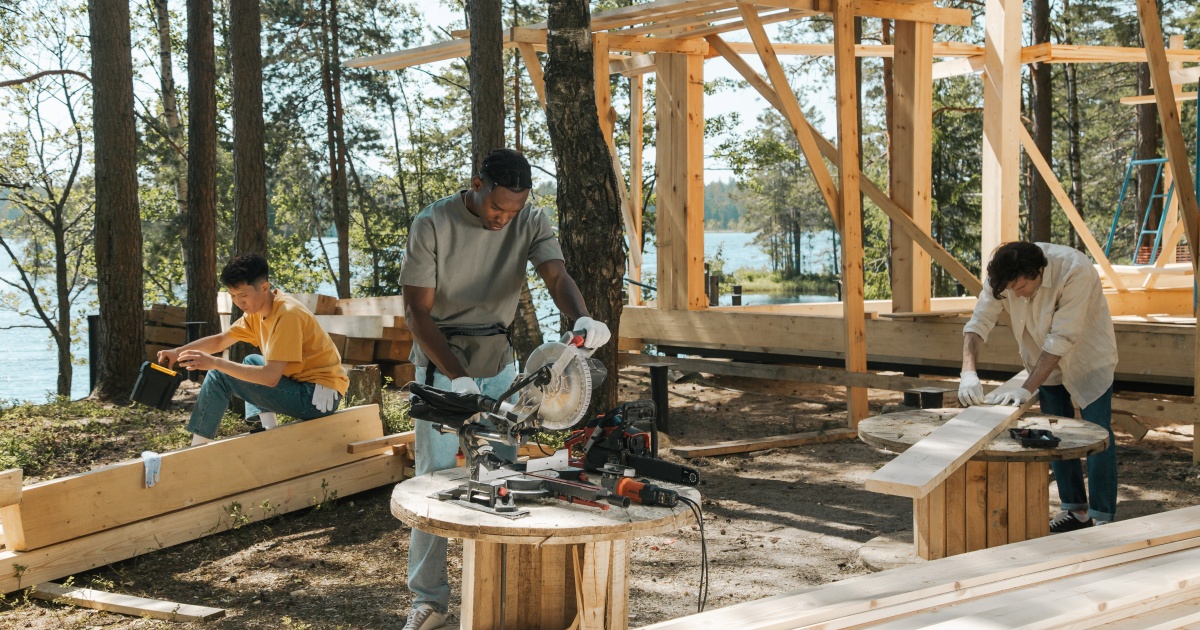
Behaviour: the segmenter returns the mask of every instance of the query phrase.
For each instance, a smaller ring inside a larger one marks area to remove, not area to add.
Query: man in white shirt
[[[1063,511],[1050,522],[1053,533],[1075,530],[1114,520],[1118,487],[1115,442],[1111,427],[1111,404],[1117,353],[1113,325],[1098,273],[1085,255],[1072,248],[1045,243],[1013,242],[998,247],[987,267],[987,283],[964,330],[963,364],[958,399],[963,406],[983,403],[1021,405],[1039,390],[1042,413],[1073,418],[1076,404],[1084,420],[1105,428],[1110,436],[1107,450],[1087,456],[1087,489],[1079,459],[1052,462]],[[1002,311],[1008,312],[1023,364],[1029,373],[1023,387],[1004,395],[990,394],[985,398],[976,370],[976,359]]]

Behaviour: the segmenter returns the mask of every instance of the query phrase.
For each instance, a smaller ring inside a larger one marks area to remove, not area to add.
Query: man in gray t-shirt
[[[413,219],[401,278],[406,319],[415,341],[410,358],[416,366],[416,380],[442,389],[498,397],[510,386],[518,372],[506,330],[515,317],[527,262],[533,264],[560,312],[573,322],[572,330],[586,332],[584,346],[595,349],[610,340],[608,326],[591,318],[576,284],[565,269],[561,248],[544,213],[528,206],[532,169],[521,152],[499,148],[486,156],[479,174],[472,178],[471,188],[432,203]],[[450,597],[446,563],[446,539],[412,529],[407,580],[415,601],[404,630],[431,630],[444,624]],[[437,433],[428,421],[415,421],[417,476],[455,467],[458,448],[457,436]]]

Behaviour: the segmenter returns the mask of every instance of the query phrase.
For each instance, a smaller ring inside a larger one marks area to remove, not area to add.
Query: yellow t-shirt
[[[350,382],[341,365],[340,356],[328,334],[322,329],[313,315],[300,302],[275,290],[272,310],[266,317],[244,315],[231,326],[227,333],[236,339],[257,346],[267,361],[287,361],[282,375],[296,381],[320,384],[335,390],[344,396]]]

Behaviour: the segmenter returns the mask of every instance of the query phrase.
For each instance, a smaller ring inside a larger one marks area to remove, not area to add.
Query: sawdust
[[[408,530],[388,512],[389,487],[339,499],[337,504],[282,517],[146,555],[72,578],[75,584],[126,594],[225,608],[229,616],[204,627],[257,628],[399,628],[411,601],[405,588]],[[858,442],[840,442],[689,461],[701,470],[711,582],[708,608],[724,606],[864,574],[856,549],[875,536],[911,528],[911,501],[864,491],[864,479],[892,456]],[[671,384],[670,435],[663,443],[688,445],[816,430],[844,424],[840,389],[822,386],[785,387],[788,397],[722,389],[709,380],[689,382]],[[1190,460],[1191,426],[1165,426],[1154,429],[1141,443],[1119,433],[1120,519],[1192,505],[1200,482]],[[695,527],[673,534],[639,539],[631,545],[630,627],[635,627],[695,612],[700,567],[700,533]],[[168,624],[41,602],[16,593],[0,609],[0,628],[149,628]],[[621,400],[650,397],[644,369],[623,372]],[[450,569],[455,610],[458,606],[462,543],[450,542]],[[898,394],[872,390],[872,412],[901,402]]]

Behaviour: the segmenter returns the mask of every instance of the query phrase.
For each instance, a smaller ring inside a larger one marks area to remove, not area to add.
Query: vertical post
[[[102,341],[102,336],[100,328],[102,325],[102,321],[99,315],[88,315],[87,319],[88,323],[88,352],[89,374],[89,391],[94,391],[99,371],[99,362],[102,355],[100,346]]]
[[[710,275],[708,282],[708,290],[709,306],[714,307],[719,305],[720,277],[719,275]]]
[[[732,286],[733,292],[731,298],[731,302],[733,306],[740,306],[742,303],[742,285],[736,284]]]
[[[667,371],[670,364],[663,363],[649,364],[651,383],[651,397],[656,409],[656,427],[658,431],[669,434],[669,407],[668,394]],[[657,453],[657,444],[652,444],[652,450]]]
[[[630,76],[630,208],[634,228],[628,236],[631,250],[636,249],[640,254],[642,246],[642,199],[643,189],[642,185],[643,143],[643,79],[641,74]],[[637,282],[642,282],[641,266],[632,265],[627,272],[630,278]],[[641,303],[641,290],[635,286],[630,292],[629,304],[636,305]]]
[[[612,100],[610,84],[609,55],[609,47],[608,34],[604,32],[593,33],[593,51],[596,106],[601,128],[606,142],[611,150],[613,146],[613,140],[614,122],[611,115],[612,109]]]
[[[981,265],[986,266],[992,252],[1000,243],[1019,240],[1019,139],[1016,126],[1020,125],[1022,0],[985,0],[985,45],[983,82],[984,90],[984,119],[982,181],[982,218]]]
[[[706,307],[703,270],[703,110],[703,57],[698,54],[661,54],[656,54],[658,139],[656,153],[657,186],[658,304],[659,309],[702,309]]]
[[[845,363],[847,372],[865,372],[867,367],[865,336],[865,313],[863,275],[862,230],[857,86],[855,72],[855,49],[853,0],[837,0],[834,11],[834,41],[838,142],[839,151],[838,172],[839,182],[838,201],[842,230],[842,251],[843,307],[846,343]],[[868,415],[868,389],[860,387],[847,387],[848,425],[852,428]]]
[[[206,330],[207,322],[191,321],[193,322],[185,322],[186,335],[185,339],[187,344],[206,336]],[[197,370],[189,370],[188,373],[189,380],[193,382],[203,382],[206,372]]]
[[[893,122],[891,147],[889,153],[891,181],[890,190],[892,198],[924,233],[929,233],[931,221],[932,101],[932,68],[933,24],[897,20],[895,24],[894,55]],[[892,274],[893,312],[928,312],[931,307],[931,262],[929,254],[901,230],[892,230]]]

